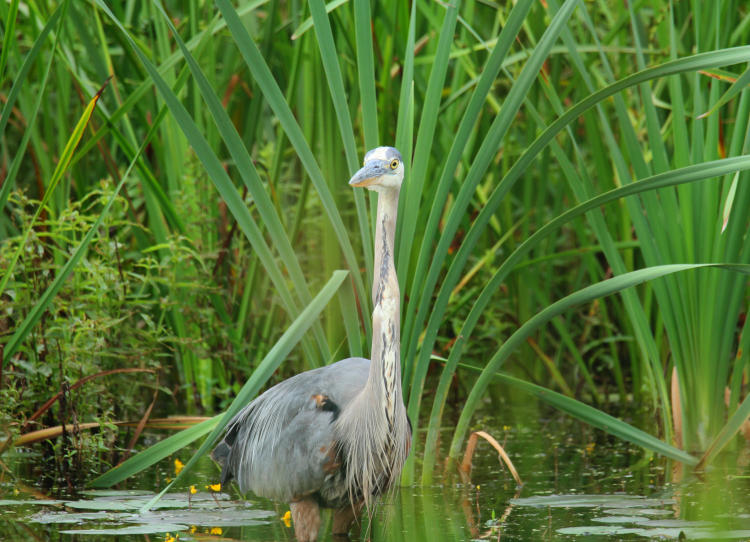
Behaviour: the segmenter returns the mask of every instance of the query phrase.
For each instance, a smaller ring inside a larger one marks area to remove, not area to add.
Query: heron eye
[[[390,164],[391,169],[395,169],[398,167],[399,163],[398,159],[394,159]]]

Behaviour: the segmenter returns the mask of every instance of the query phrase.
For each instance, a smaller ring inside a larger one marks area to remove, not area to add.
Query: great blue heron
[[[369,507],[373,498],[384,491],[398,478],[410,449],[411,429],[402,398],[400,362],[400,295],[393,254],[398,198],[405,171],[401,155],[394,147],[377,147],[366,154],[363,167],[348,182],[353,187],[365,187],[378,193],[375,245],[375,278],[372,289],[373,311],[372,362],[362,358],[350,358],[294,376],[272,387],[239,412],[228,425],[227,434],[211,455],[222,465],[221,484],[235,478],[242,493],[249,491],[268,498],[289,502],[296,536],[300,542],[316,541],[320,523],[320,507],[334,509],[333,534],[347,534],[363,506]]]

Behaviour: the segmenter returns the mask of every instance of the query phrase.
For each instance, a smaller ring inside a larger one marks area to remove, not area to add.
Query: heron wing
[[[291,501],[319,491],[338,469],[332,422],[341,410],[345,409],[365,385],[369,371],[369,361],[362,358],[348,358],[331,365],[299,374],[280,383],[263,393],[237,414],[229,424],[224,440],[217,446],[212,455],[222,466],[222,483],[235,477],[242,492],[251,491],[258,495],[273,499]]]

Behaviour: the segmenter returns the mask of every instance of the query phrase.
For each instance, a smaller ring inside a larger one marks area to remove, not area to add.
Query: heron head
[[[371,190],[377,190],[385,188],[400,188],[404,175],[404,167],[402,157],[399,151],[393,147],[378,147],[371,150],[365,155],[363,167],[353,176],[349,182],[350,186],[357,187],[366,187]]]

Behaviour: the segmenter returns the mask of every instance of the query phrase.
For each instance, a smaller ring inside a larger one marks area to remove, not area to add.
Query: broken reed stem
[[[165,418],[155,418],[150,420],[145,423],[144,427],[152,429],[163,429],[182,430],[201,422],[211,418],[207,417],[195,416],[181,416],[183,417]],[[32,444],[40,441],[59,437],[63,431],[62,426],[56,426],[26,433],[20,436],[13,442],[13,446],[23,446]],[[103,425],[98,422],[79,423],[77,427],[78,432],[94,428],[97,428]],[[142,422],[121,421],[110,422],[114,426],[138,427]],[[7,440],[0,445],[0,450],[7,446]]]
[[[489,434],[483,431],[476,431],[471,433],[469,438],[464,456],[461,464],[459,470],[469,478],[472,470],[472,460],[477,444],[479,436],[485,439],[498,453],[500,458],[505,464],[519,486],[524,485],[511,460],[501,445]]]

